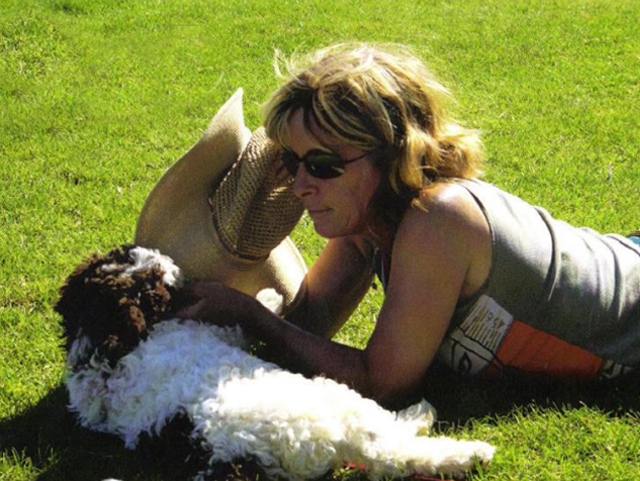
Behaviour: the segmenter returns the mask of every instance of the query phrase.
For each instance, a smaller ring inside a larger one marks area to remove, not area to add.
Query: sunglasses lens
[[[305,160],[305,167],[312,176],[322,179],[329,179],[341,176],[345,171],[344,167],[345,163],[342,159],[334,155],[328,154],[316,154],[308,156]]]
[[[312,153],[305,156],[304,159],[300,159],[295,153],[286,149],[282,149],[281,160],[284,167],[292,176],[296,176],[300,163],[304,164],[305,168],[310,175],[316,178],[323,179],[330,179],[340,177],[344,172],[344,167],[346,162],[336,155],[322,152]]]
[[[283,149],[281,156],[281,161],[285,169],[294,177],[296,176],[300,160],[296,154],[289,150]]]

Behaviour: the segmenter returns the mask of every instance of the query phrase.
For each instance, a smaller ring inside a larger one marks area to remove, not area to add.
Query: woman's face
[[[357,235],[366,233],[368,206],[380,182],[380,173],[367,156],[344,166],[344,173],[339,177],[328,179],[322,179],[310,176],[303,164],[299,165],[295,178],[294,187],[294,194],[301,199],[313,222],[317,233],[326,238],[333,238],[351,235]],[[338,142],[320,129],[307,130],[304,124],[302,110],[298,110],[289,123],[290,133],[290,143],[287,147],[300,157],[304,157],[309,151],[316,149],[334,153],[346,160],[353,159],[362,156],[365,152],[351,145]]]

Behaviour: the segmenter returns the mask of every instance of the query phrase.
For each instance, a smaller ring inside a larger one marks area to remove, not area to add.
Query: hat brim
[[[210,195],[228,170],[239,157],[249,141],[251,133],[244,123],[242,103],[242,89],[238,89],[213,118],[201,139],[163,175],[146,200],[139,217],[134,241],[137,245],[159,249],[162,253],[171,257],[189,279],[219,281],[253,296],[263,288],[274,288],[283,296],[286,306],[293,300],[307,271],[304,261],[292,241],[287,237],[263,260],[244,260],[227,253],[216,232],[211,217]]]

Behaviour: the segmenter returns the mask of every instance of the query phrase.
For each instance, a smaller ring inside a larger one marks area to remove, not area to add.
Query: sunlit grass
[[[125,451],[119,440],[90,433],[76,426],[65,408],[66,396],[60,386],[64,356],[59,346],[59,327],[51,308],[63,279],[80,259],[95,250],[103,251],[132,238],[140,206],[162,172],[195,142],[217,108],[239,87],[245,88],[245,120],[252,129],[260,125],[259,107],[276,84],[272,66],[274,48],[290,53],[350,40],[408,43],[454,91],[456,115],[468,125],[482,130],[487,149],[486,179],[550,210],[556,217],[603,231],[627,232],[640,229],[640,143],[639,88],[640,6],[636,0],[483,0],[453,1],[223,0],[0,0],[0,481],[99,479],[112,476],[143,481],[177,479],[182,459]],[[441,412],[440,431],[457,437],[485,439],[499,447],[493,466],[472,478],[478,480],[640,480],[638,410],[639,391],[629,384],[594,388],[470,383],[446,373],[435,373],[424,392]],[[383,297],[380,289],[371,293],[339,336],[341,341],[363,347]],[[305,218],[292,236],[310,264],[324,245]]]

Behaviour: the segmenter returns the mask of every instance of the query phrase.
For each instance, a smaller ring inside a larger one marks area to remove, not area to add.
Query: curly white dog
[[[343,385],[322,377],[311,379],[285,371],[246,352],[240,328],[222,328],[193,321],[160,320],[167,309],[151,305],[144,300],[151,297],[167,304],[181,283],[181,273],[171,260],[155,251],[127,245],[102,257],[95,256],[78,268],[69,278],[56,308],[63,316],[67,341],[69,373],[66,380],[70,396],[70,408],[76,412],[83,427],[120,435],[129,449],[135,447],[140,435],[145,432],[160,435],[165,424],[178,414],[186,415],[193,423],[192,436],[205,442],[212,463],[253,456],[269,475],[298,479],[314,478],[347,462],[365,465],[369,477],[444,474],[458,476],[480,464],[485,465],[491,460],[495,448],[483,442],[424,436],[433,423],[433,412],[426,400],[396,415]],[[281,300],[276,293],[266,291],[258,297],[274,311]],[[126,313],[127,321],[113,321],[122,312]],[[98,311],[113,319],[96,320]],[[109,296],[113,308],[110,312],[104,303]]]

